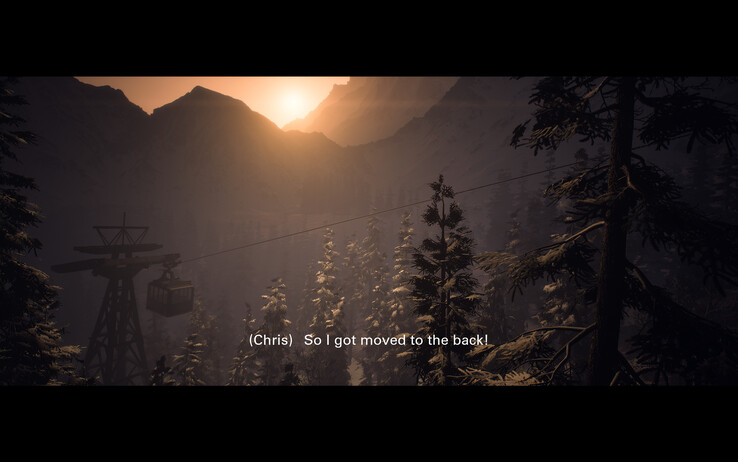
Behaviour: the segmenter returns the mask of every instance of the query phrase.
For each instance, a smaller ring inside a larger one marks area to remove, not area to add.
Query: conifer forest
[[[325,386],[423,387],[692,387],[738,385],[738,79],[731,77],[554,76],[550,77],[356,77],[338,86],[309,116],[282,129],[241,101],[200,86],[148,115],[118,90],[85,84],[72,77],[3,77],[0,85],[0,384],[6,386],[306,387]]]

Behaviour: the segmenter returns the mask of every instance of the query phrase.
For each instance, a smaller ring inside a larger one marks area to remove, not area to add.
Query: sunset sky
[[[316,107],[330,92],[334,84],[345,84],[350,77],[317,76],[313,77],[237,77],[233,76],[225,77],[208,76],[204,77],[150,77],[105,77],[101,76],[83,77],[76,78],[83,82],[97,86],[109,85],[113,88],[122,90],[130,102],[139,106],[149,114],[155,109],[171,102],[187,93],[198,85],[241,100],[251,109],[267,117],[280,127],[297,118],[303,117]]]

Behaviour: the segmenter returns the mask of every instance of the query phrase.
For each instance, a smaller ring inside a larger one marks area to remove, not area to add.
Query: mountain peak
[[[208,89],[199,85],[197,85],[188,93],[179,99],[187,98],[200,101],[215,102],[221,102],[225,104],[231,103],[246,106],[246,104],[242,101],[233,97]]]
[[[199,85],[194,87],[191,91],[180,97],[172,102],[153,110],[154,113],[165,111],[172,107],[241,107],[250,110],[246,104],[242,101],[232,97],[206,88]]]
[[[199,85],[196,85],[188,94],[200,96],[211,95],[217,95],[226,96],[219,93]]]

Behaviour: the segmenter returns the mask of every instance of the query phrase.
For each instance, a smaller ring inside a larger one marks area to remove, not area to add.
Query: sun
[[[295,118],[304,116],[304,113],[306,109],[305,99],[299,92],[293,91],[285,93],[282,97],[282,104],[284,112]]]

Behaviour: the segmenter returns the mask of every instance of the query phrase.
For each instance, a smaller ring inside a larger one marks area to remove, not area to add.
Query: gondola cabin
[[[174,277],[171,272],[166,271],[160,278],[149,283],[147,297],[147,309],[163,316],[170,317],[187,313],[192,310],[194,301],[194,287],[189,281],[185,281]]]

